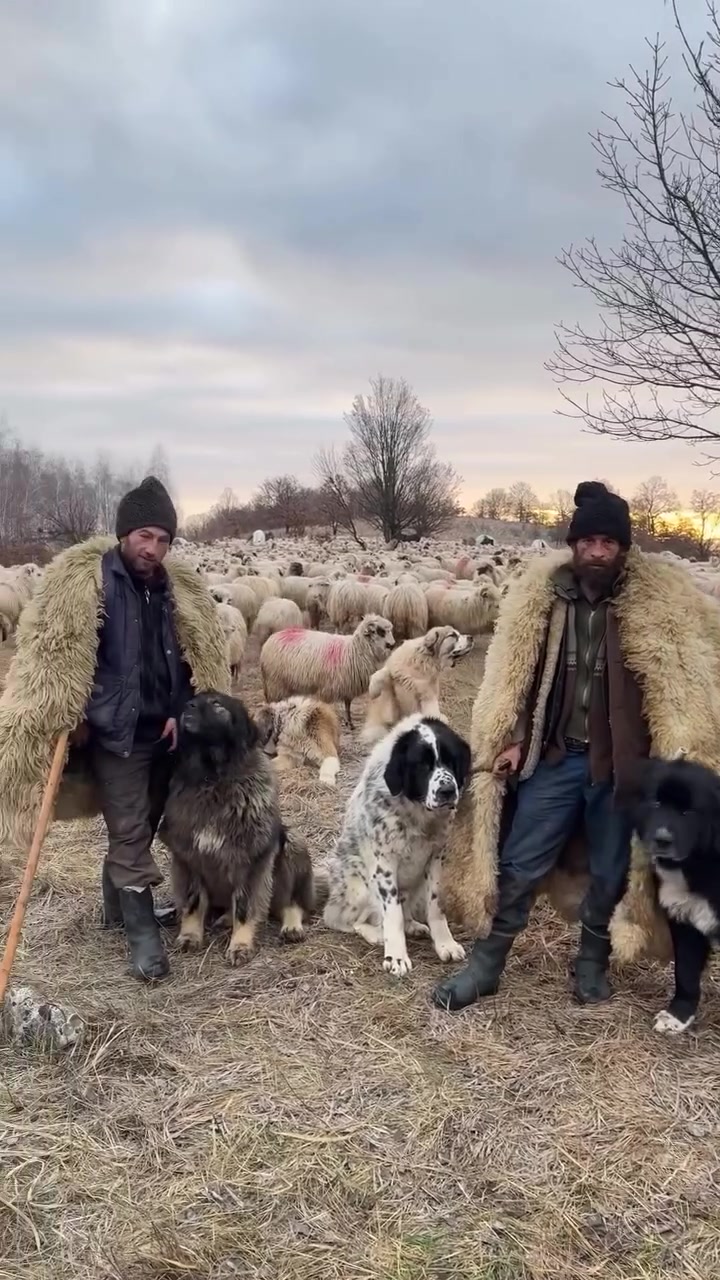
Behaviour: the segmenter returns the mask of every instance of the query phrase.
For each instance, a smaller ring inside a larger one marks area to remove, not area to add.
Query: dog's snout
[[[669,848],[673,843],[673,836],[667,827],[660,827],[654,832],[653,839],[656,846],[660,848]]]
[[[439,805],[447,805],[454,804],[457,799],[457,786],[451,781],[446,781],[440,783],[436,790],[436,800]]]

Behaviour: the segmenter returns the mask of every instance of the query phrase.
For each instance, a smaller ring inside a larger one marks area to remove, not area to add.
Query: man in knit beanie
[[[444,1008],[457,1009],[495,991],[515,937],[525,926],[540,883],[552,872],[579,825],[587,831],[589,883],[580,911],[580,943],[574,966],[574,995],[580,1003],[607,1001],[611,994],[606,974],[610,955],[609,922],[626,886],[632,836],[627,817],[613,804],[617,769],[649,754],[650,741],[640,688],[623,655],[614,611],[622,596],[632,535],[628,504],[598,481],[579,484],[567,537],[571,558],[543,558],[537,568],[538,604],[528,597],[528,625],[546,612],[539,648],[527,645],[528,658],[518,661],[524,634],[517,621],[506,641],[516,652],[502,654],[495,700],[505,697],[508,667],[518,668],[525,701],[512,703],[514,722],[489,763],[488,776],[509,781],[507,810],[515,810],[500,852],[496,907],[489,934],[476,943],[467,968],[438,986],[434,1000]],[[476,709],[473,721],[481,727],[485,716]],[[493,645],[500,645],[500,622]],[[494,670],[489,653],[486,674]],[[480,830],[485,817],[477,816]]]
[[[151,845],[166,801],[177,738],[178,719],[184,702],[191,696],[190,671],[181,657],[164,560],[177,531],[177,514],[165,486],[152,475],[120,499],[116,520],[117,547],[103,556],[104,616],[99,636],[95,677],[85,716],[94,772],[98,781],[109,841],[102,875],[105,924],[124,925],[135,973],[145,979],[161,979],[168,971],[168,962],[154,910],[152,890],[163,878],[152,856]]]
[[[46,569],[17,643],[0,712],[0,842],[26,843],[30,838],[54,740],[65,729],[71,728],[71,744],[54,811],[58,822],[103,813],[108,831],[108,849],[102,872],[104,925],[124,927],[134,974],[145,980],[161,979],[168,971],[168,962],[155,914],[152,889],[163,880],[150,849],[163,811],[173,765],[178,723],[185,702],[194,691],[230,691],[226,643],[214,602],[196,569],[181,557],[167,556],[177,530],[177,515],[168,491],[151,475],[122,498],[117,509],[116,540],[95,536],[60,553]],[[22,700],[12,690],[21,685]]]

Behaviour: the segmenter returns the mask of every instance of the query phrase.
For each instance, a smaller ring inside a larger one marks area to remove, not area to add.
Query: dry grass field
[[[102,826],[55,826],[47,842],[14,976],[76,1006],[90,1024],[88,1038],[76,1054],[58,1058],[0,1045],[0,1277],[30,1280],[433,1280],[655,1280],[660,1277],[706,1280],[720,1276],[720,992],[710,981],[698,1030],[678,1044],[653,1037],[650,1017],[661,1005],[669,975],[646,966],[617,975],[617,998],[605,1009],[579,1010],[567,997],[573,933],[541,907],[514,952],[499,996],[455,1018],[432,1009],[427,995],[442,968],[424,942],[411,943],[416,968],[401,985],[383,974],[379,956],[359,940],[331,935],[315,922],[304,945],[280,948],[274,932],[245,970],[227,970],[218,937],[200,958],[172,954],[172,978],[148,990],[128,976],[122,939],[98,928]],[[287,816],[304,831],[318,860],[330,847],[363,753],[345,733],[341,785],[335,794],[303,770],[283,778]],[[453,673],[448,707],[458,728],[465,729],[483,661],[481,648]],[[20,859],[3,856],[0,872],[0,917],[6,925],[20,873]],[[242,689],[251,705],[258,694],[256,655],[251,647]],[[0,649],[0,675],[10,655]]]

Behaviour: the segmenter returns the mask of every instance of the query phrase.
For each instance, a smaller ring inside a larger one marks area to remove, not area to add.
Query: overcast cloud
[[[553,416],[561,397],[542,367],[553,347],[553,323],[592,314],[554,259],[563,245],[591,234],[616,242],[623,212],[598,186],[588,134],[614,102],[606,81],[645,61],[643,39],[669,23],[663,0],[607,0],[600,6],[565,0],[432,4],[422,0],[6,0],[0,9],[0,408],[17,434],[46,449],[87,455],[104,448],[120,461],[147,457],[156,442],[165,445],[185,513],[207,508],[227,483],[246,497],[266,475],[290,470],[309,481],[314,450],[345,437],[341,414],[376,371],[407,378],[434,416],[437,449],[461,471],[468,502],[490,486],[527,478],[541,492],[601,473],[627,489],[655,471],[687,491],[700,479],[686,447],[627,447],[584,434],[577,424]]]

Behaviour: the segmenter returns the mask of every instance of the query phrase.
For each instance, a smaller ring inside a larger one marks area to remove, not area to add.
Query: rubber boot
[[[130,951],[133,972],[137,978],[147,981],[159,980],[169,973],[169,964],[154,911],[152,890],[148,887],[139,892],[132,889],[121,890],[119,896],[128,944]]]
[[[434,1003],[447,1011],[456,1011],[474,1003],[477,999],[495,993],[515,938],[526,926],[533,898],[533,885],[526,879],[501,873],[498,895],[498,904],[490,936],[476,941],[466,967],[437,986],[433,994]]]
[[[476,941],[465,968],[438,984],[433,993],[433,1003],[447,1011],[457,1011],[470,1005],[482,997],[495,994],[509,953],[516,936],[491,932],[490,936]]]
[[[103,899],[102,920],[102,927],[108,929],[123,927],[124,922],[120,899],[119,892],[112,883],[106,863],[103,863],[102,876],[102,895]],[[156,920],[166,928],[177,923],[177,910],[173,903],[160,904],[154,902],[154,912]]]
[[[607,976],[611,948],[611,944],[607,931],[594,931],[582,924],[579,947],[574,964],[574,996],[579,1004],[597,1004],[610,1000],[612,993]]]
[[[109,929],[122,927],[124,922],[119,893],[110,879],[107,863],[103,861],[102,874],[102,893],[103,901],[102,924],[103,928]]]

